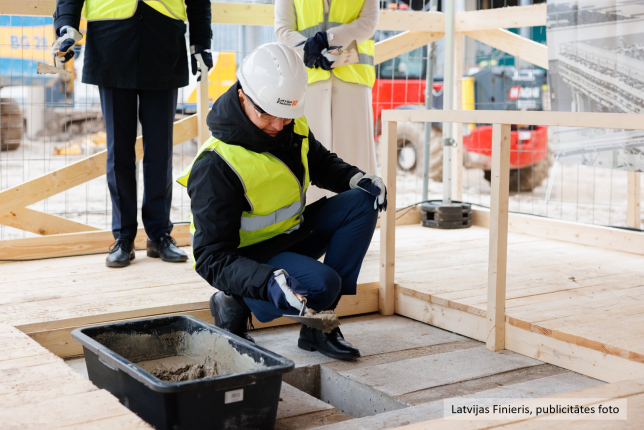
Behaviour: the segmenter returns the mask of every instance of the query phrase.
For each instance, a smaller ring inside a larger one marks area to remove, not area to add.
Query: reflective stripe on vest
[[[187,20],[186,12],[183,0],[86,0],[85,13],[87,21],[117,20],[130,18],[135,14],[138,1],[143,1],[149,6],[166,16],[175,19],[183,21]]]
[[[226,162],[239,178],[244,190],[244,194],[252,210],[242,212],[240,223],[240,248],[258,243],[284,233],[288,233],[299,228],[306,203],[305,197],[309,182],[308,157],[308,141],[309,129],[305,117],[295,119],[294,132],[301,136],[307,136],[302,140],[301,157],[304,168],[304,181],[301,185],[300,181],[283,162],[269,153],[257,153],[236,145],[230,145],[212,137],[203,144],[190,166],[184,170],[177,180],[179,184],[187,187],[191,170],[196,162],[207,152],[214,151]],[[199,228],[195,223],[191,212],[190,219],[191,246]]]
[[[299,33],[308,38],[321,31],[325,31],[341,25],[350,23],[357,19],[365,0],[330,0],[330,9],[328,13],[324,12],[324,0],[294,0],[297,18],[297,29]],[[358,63],[343,66],[333,69],[333,74],[339,79],[346,82],[360,84],[372,87],[375,82],[374,56],[375,50],[374,39],[369,39],[358,44],[358,50],[360,59]],[[309,84],[330,79],[331,72],[320,68],[314,69],[307,68]]]

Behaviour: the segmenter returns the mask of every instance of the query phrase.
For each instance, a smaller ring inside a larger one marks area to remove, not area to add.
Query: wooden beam
[[[541,26],[546,25],[546,4],[540,5],[501,8],[486,10],[462,12],[456,14],[456,32],[502,28]],[[254,25],[269,26],[274,26],[274,6],[269,4],[251,4],[220,2],[211,2],[211,23],[222,24]],[[401,11],[381,10],[377,30],[407,31],[444,31],[444,18],[442,13],[435,12]],[[56,6],[56,0],[3,0],[0,4],[0,15],[52,16]]]
[[[452,123],[453,131],[452,135],[455,140],[456,146],[452,151],[452,199],[458,201],[462,201],[462,185],[463,163],[463,124]],[[464,52],[464,37],[462,33],[456,33],[454,43],[455,55],[454,70],[454,100],[453,105],[459,109],[463,107],[462,98],[463,70]]]
[[[548,54],[548,50],[547,46],[533,41],[504,29],[498,28],[498,29],[470,31],[465,32],[466,35],[499,50],[543,68],[547,70],[549,67]]]
[[[561,367],[610,383],[631,379],[644,378],[644,364],[592,349],[587,348],[547,336],[521,329],[506,323],[506,349]]]
[[[529,331],[506,323],[505,349],[515,352],[606,382],[615,382],[629,379],[644,378],[644,364],[600,351]],[[486,341],[486,317],[474,314],[437,304],[417,292],[401,286],[397,286],[396,301],[396,313],[400,315],[457,333],[481,341]]]
[[[421,224],[420,206],[410,208],[406,209],[396,209],[396,217],[395,226]],[[377,222],[376,228],[379,228],[382,220],[380,215]]]
[[[383,315],[394,315],[394,303],[395,245],[395,221],[396,211],[390,209],[381,213],[380,242],[380,287],[379,312]],[[396,194],[397,141],[397,124],[393,122],[382,122],[381,148],[382,178],[387,188],[388,196],[388,201],[392,203],[391,208],[395,208]]]
[[[15,261],[94,254],[109,253],[109,247],[114,241],[112,232],[108,230],[99,230],[90,232],[63,234],[58,234],[40,237],[5,240],[0,242],[0,260]],[[178,246],[186,246],[190,245],[189,236],[189,224],[175,224],[171,235],[176,239]],[[135,242],[135,249],[146,249],[147,234],[143,228],[139,228]]]
[[[490,216],[489,251],[488,274],[488,294],[487,311],[488,329],[486,343],[487,350],[497,351],[505,348],[505,307],[507,260],[508,211],[509,199],[509,185],[511,130],[511,126],[507,124],[494,124],[492,140],[492,170]]]
[[[428,44],[443,37],[444,33],[440,32],[427,32],[407,31],[379,42],[375,44],[375,49],[374,64],[378,64]]]
[[[641,172],[628,172],[627,197],[627,226],[633,228],[641,229],[641,220],[642,216],[641,207]]]
[[[274,5],[270,4],[248,4],[238,3],[216,2],[211,2],[211,9],[212,23],[223,24],[236,24],[249,25],[274,26]]]
[[[456,32],[470,31],[503,28],[530,27],[537,26],[545,26],[547,19],[547,6],[545,3],[537,5],[498,8],[483,10],[463,12],[456,14]]]
[[[623,129],[644,130],[644,122],[641,114],[595,113],[561,112],[545,111],[500,111],[478,110],[385,110],[382,113],[382,121],[411,122],[433,122],[466,123],[511,124],[558,126],[615,129]]]
[[[399,11],[385,10],[380,10],[379,19],[377,27],[378,30],[397,31],[432,32],[444,33],[444,14],[440,12]]]
[[[0,15],[15,15],[38,16],[48,16],[50,17],[54,14],[56,6],[56,0],[2,0],[0,3]]]
[[[68,357],[83,354],[82,346],[71,339],[71,333],[74,329],[90,325],[102,324],[133,319],[175,315],[177,314],[194,316],[209,323],[213,323],[213,318],[208,307],[208,302],[202,303],[188,303],[177,305],[176,310],[160,313],[154,309],[140,309],[121,316],[116,319],[109,315],[97,315],[81,323],[77,321],[67,325],[64,321],[59,321],[56,328],[45,325],[41,328],[31,324],[27,326],[18,326],[18,328],[51,352],[60,357]],[[342,297],[336,310],[337,314],[342,317],[377,312],[379,287],[377,282],[358,285],[356,295]],[[255,329],[259,329],[293,324],[297,322],[287,318],[279,318],[269,323],[262,323],[255,319],[254,323]]]
[[[7,213],[13,210],[22,208],[82,184],[90,180],[100,177],[106,173],[107,154],[105,150],[96,154],[44,175],[19,185],[0,192],[0,213]],[[197,116],[194,115],[174,123],[173,145],[177,145],[197,136]],[[138,137],[136,145],[136,153],[137,161],[143,157],[142,137]]]
[[[100,230],[100,229],[89,225],[69,220],[65,218],[26,208],[16,209],[0,217],[0,224],[41,235],[49,235],[69,233],[74,233]]]
[[[509,232],[523,234],[555,240],[585,245],[618,251],[644,255],[644,233],[620,229],[572,222],[543,217],[518,214],[509,214]],[[489,228],[490,211],[486,209],[473,208],[473,225]]]

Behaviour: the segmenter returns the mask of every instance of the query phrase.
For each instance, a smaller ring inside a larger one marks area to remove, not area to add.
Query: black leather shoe
[[[255,342],[253,338],[248,334],[249,325],[252,329],[252,317],[251,313],[246,311],[231,295],[228,295],[221,291],[217,291],[210,299],[210,310],[215,322],[215,326],[223,329],[231,333],[251,342]]]
[[[106,266],[115,268],[128,266],[135,257],[134,244],[132,240],[122,239],[117,239],[111,248],[106,260]]]
[[[147,243],[147,257],[160,258],[164,261],[169,262],[185,262],[188,258],[187,254],[176,246],[176,242],[167,232],[158,239],[154,241],[148,238]]]
[[[327,356],[338,359],[352,359],[360,357],[360,353],[358,349],[345,340],[339,328],[337,328],[330,333],[326,334],[319,330],[311,328],[305,325],[302,325],[298,342],[298,347],[307,351],[318,351]]]

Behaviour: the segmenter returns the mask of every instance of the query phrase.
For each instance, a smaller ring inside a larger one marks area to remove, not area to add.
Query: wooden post
[[[627,226],[633,228],[641,228],[641,172],[628,172],[628,180],[627,193],[628,197],[627,202]]]
[[[462,201],[462,185],[463,163],[463,124],[459,123],[452,123],[453,131],[452,135],[455,141],[456,146],[452,152],[452,198],[457,201]],[[454,77],[454,100],[453,109],[458,110],[463,109],[462,94],[463,70],[463,54],[464,38],[463,33],[456,33],[454,43],[455,52]]]
[[[394,315],[395,289],[394,285],[395,263],[395,249],[396,185],[397,150],[397,122],[383,122],[380,144],[381,150],[381,162],[382,178],[387,188],[388,210],[381,213],[380,232],[380,280],[379,303],[379,313],[383,315]]]
[[[505,348],[505,307],[506,285],[507,252],[508,218],[509,184],[509,168],[511,133],[511,126],[507,124],[493,124],[492,149],[492,171],[489,235],[488,290],[487,315],[488,321],[486,345],[487,349],[497,351]]]
[[[210,137],[210,132],[208,128],[206,119],[209,111],[209,99],[208,88],[209,84],[208,79],[208,69],[204,66],[201,71],[201,81],[197,83],[197,106],[198,128],[198,148]]]

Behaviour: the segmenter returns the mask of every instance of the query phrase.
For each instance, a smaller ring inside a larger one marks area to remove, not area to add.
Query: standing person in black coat
[[[144,153],[143,163],[144,189],[142,220],[148,237],[147,255],[171,262],[186,261],[188,256],[178,248],[170,235],[173,225],[171,221],[173,124],[176,109],[178,88],[188,85],[188,57],[185,40],[186,21],[190,22],[190,42],[192,73],[197,74],[199,60],[212,69],[211,40],[212,39],[210,0],[184,0],[162,0],[147,1],[135,0],[58,0],[54,20],[56,34],[60,37],[53,43],[52,52],[66,62],[74,56],[73,46],[82,38],[78,31],[83,5],[88,23],[84,66],[82,82],[99,86],[102,109],[106,125],[107,143],[107,179],[112,201],[112,227],[115,243],[105,262],[108,267],[126,267],[134,257],[134,242],[137,232],[137,200],[136,189],[135,144],[137,128],[137,111],[142,126]]]

